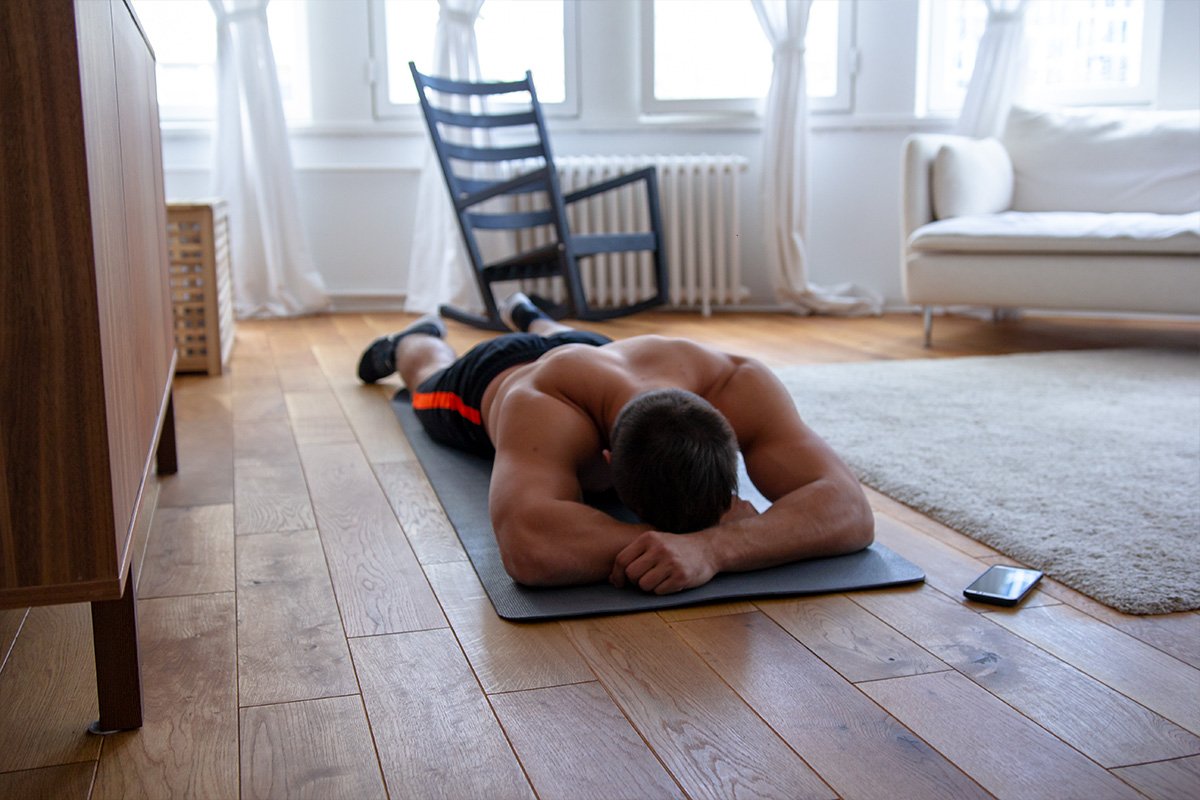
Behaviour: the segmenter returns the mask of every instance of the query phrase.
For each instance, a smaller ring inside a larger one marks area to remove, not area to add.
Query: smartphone
[[[1042,572],[1030,569],[998,565],[993,565],[963,591],[964,595],[971,600],[1005,606],[1014,606],[1024,597],[1043,576]]]

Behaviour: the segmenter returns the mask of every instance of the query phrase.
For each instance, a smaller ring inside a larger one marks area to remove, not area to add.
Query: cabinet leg
[[[141,727],[143,713],[136,613],[136,603],[133,575],[127,577],[124,595],[118,600],[93,602],[91,606],[99,708],[99,719],[88,728],[94,734],[104,734]]]
[[[169,394],[163,417],[162,429],[160,433],[158,446],[156,451],[157,469],[157,475],[172,475],[178,472],[176,441],[176,431],[173,404],[173,389]]]

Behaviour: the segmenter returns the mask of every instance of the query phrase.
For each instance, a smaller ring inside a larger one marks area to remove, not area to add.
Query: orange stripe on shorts
[[[420,410],[439,409],[455,411],[474,424],[481,425],[481,415],[479,410],[467,406],[459,396],[450,392],[433,392],[429,393],[414,393],[412,400],[413,409]]]

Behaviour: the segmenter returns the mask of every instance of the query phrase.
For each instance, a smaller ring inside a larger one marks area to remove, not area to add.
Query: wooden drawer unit
[[[4,111],[0,166],[0,387],[0,608],[91,601],[100,715],[95,731],[141,726],[141,697],[132,560],[134,533],[152,512],[154,464],[160,474],[176,470],[171,386],[176,364],[166,263],[165,206],[153,53],[127,0],[3,0],[0,4],[0,107]]]
[[[171,295],[174,313],[174,337],[179,356],[177,368],[178,372],[205,372],[210,375],[220,375],[232,349],[234,333],[229,247],[228,218],[224,201],[217,200],[212,202],[170,203],[167,207],[167,229]]]

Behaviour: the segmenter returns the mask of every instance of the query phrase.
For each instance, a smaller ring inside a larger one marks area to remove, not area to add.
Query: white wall
[[[406,286],[416,185],[426,145],[419,124],[375,121],[367,75],[370,41],[367,0],[310,0],[310,48],[314,123],[291,134],[302,209],[316,263],[339,308],[397,308]],[[853,281],[874,287],[893,305],[903,305],[899,276],[899,153],[904,138],[915,130],[947,130],[949,121],[914,118],[919,0],[858,0],[855,38],[862,57],[852,114],[814,115],[810,147],[810,279],[819,284]],[[692,122],[685,125],[641,124],[627,98],[636,98],[638,74],[638,0],[582,0],[581,11],[583,78],[579,119],[550,121],[554,149],[557,154],[617,153],[739,153],[751,160],[741,218],[745,281],[757,306],[773,304],[758,231],[761,133],[753,123]],[[1179,108],[1200,107],[1200,1],[1166,0],[1160,82],[1160,106]],[[211,160],[209,131],[168,129],[163,134],[168,199],[193,198],[207,194]]]

